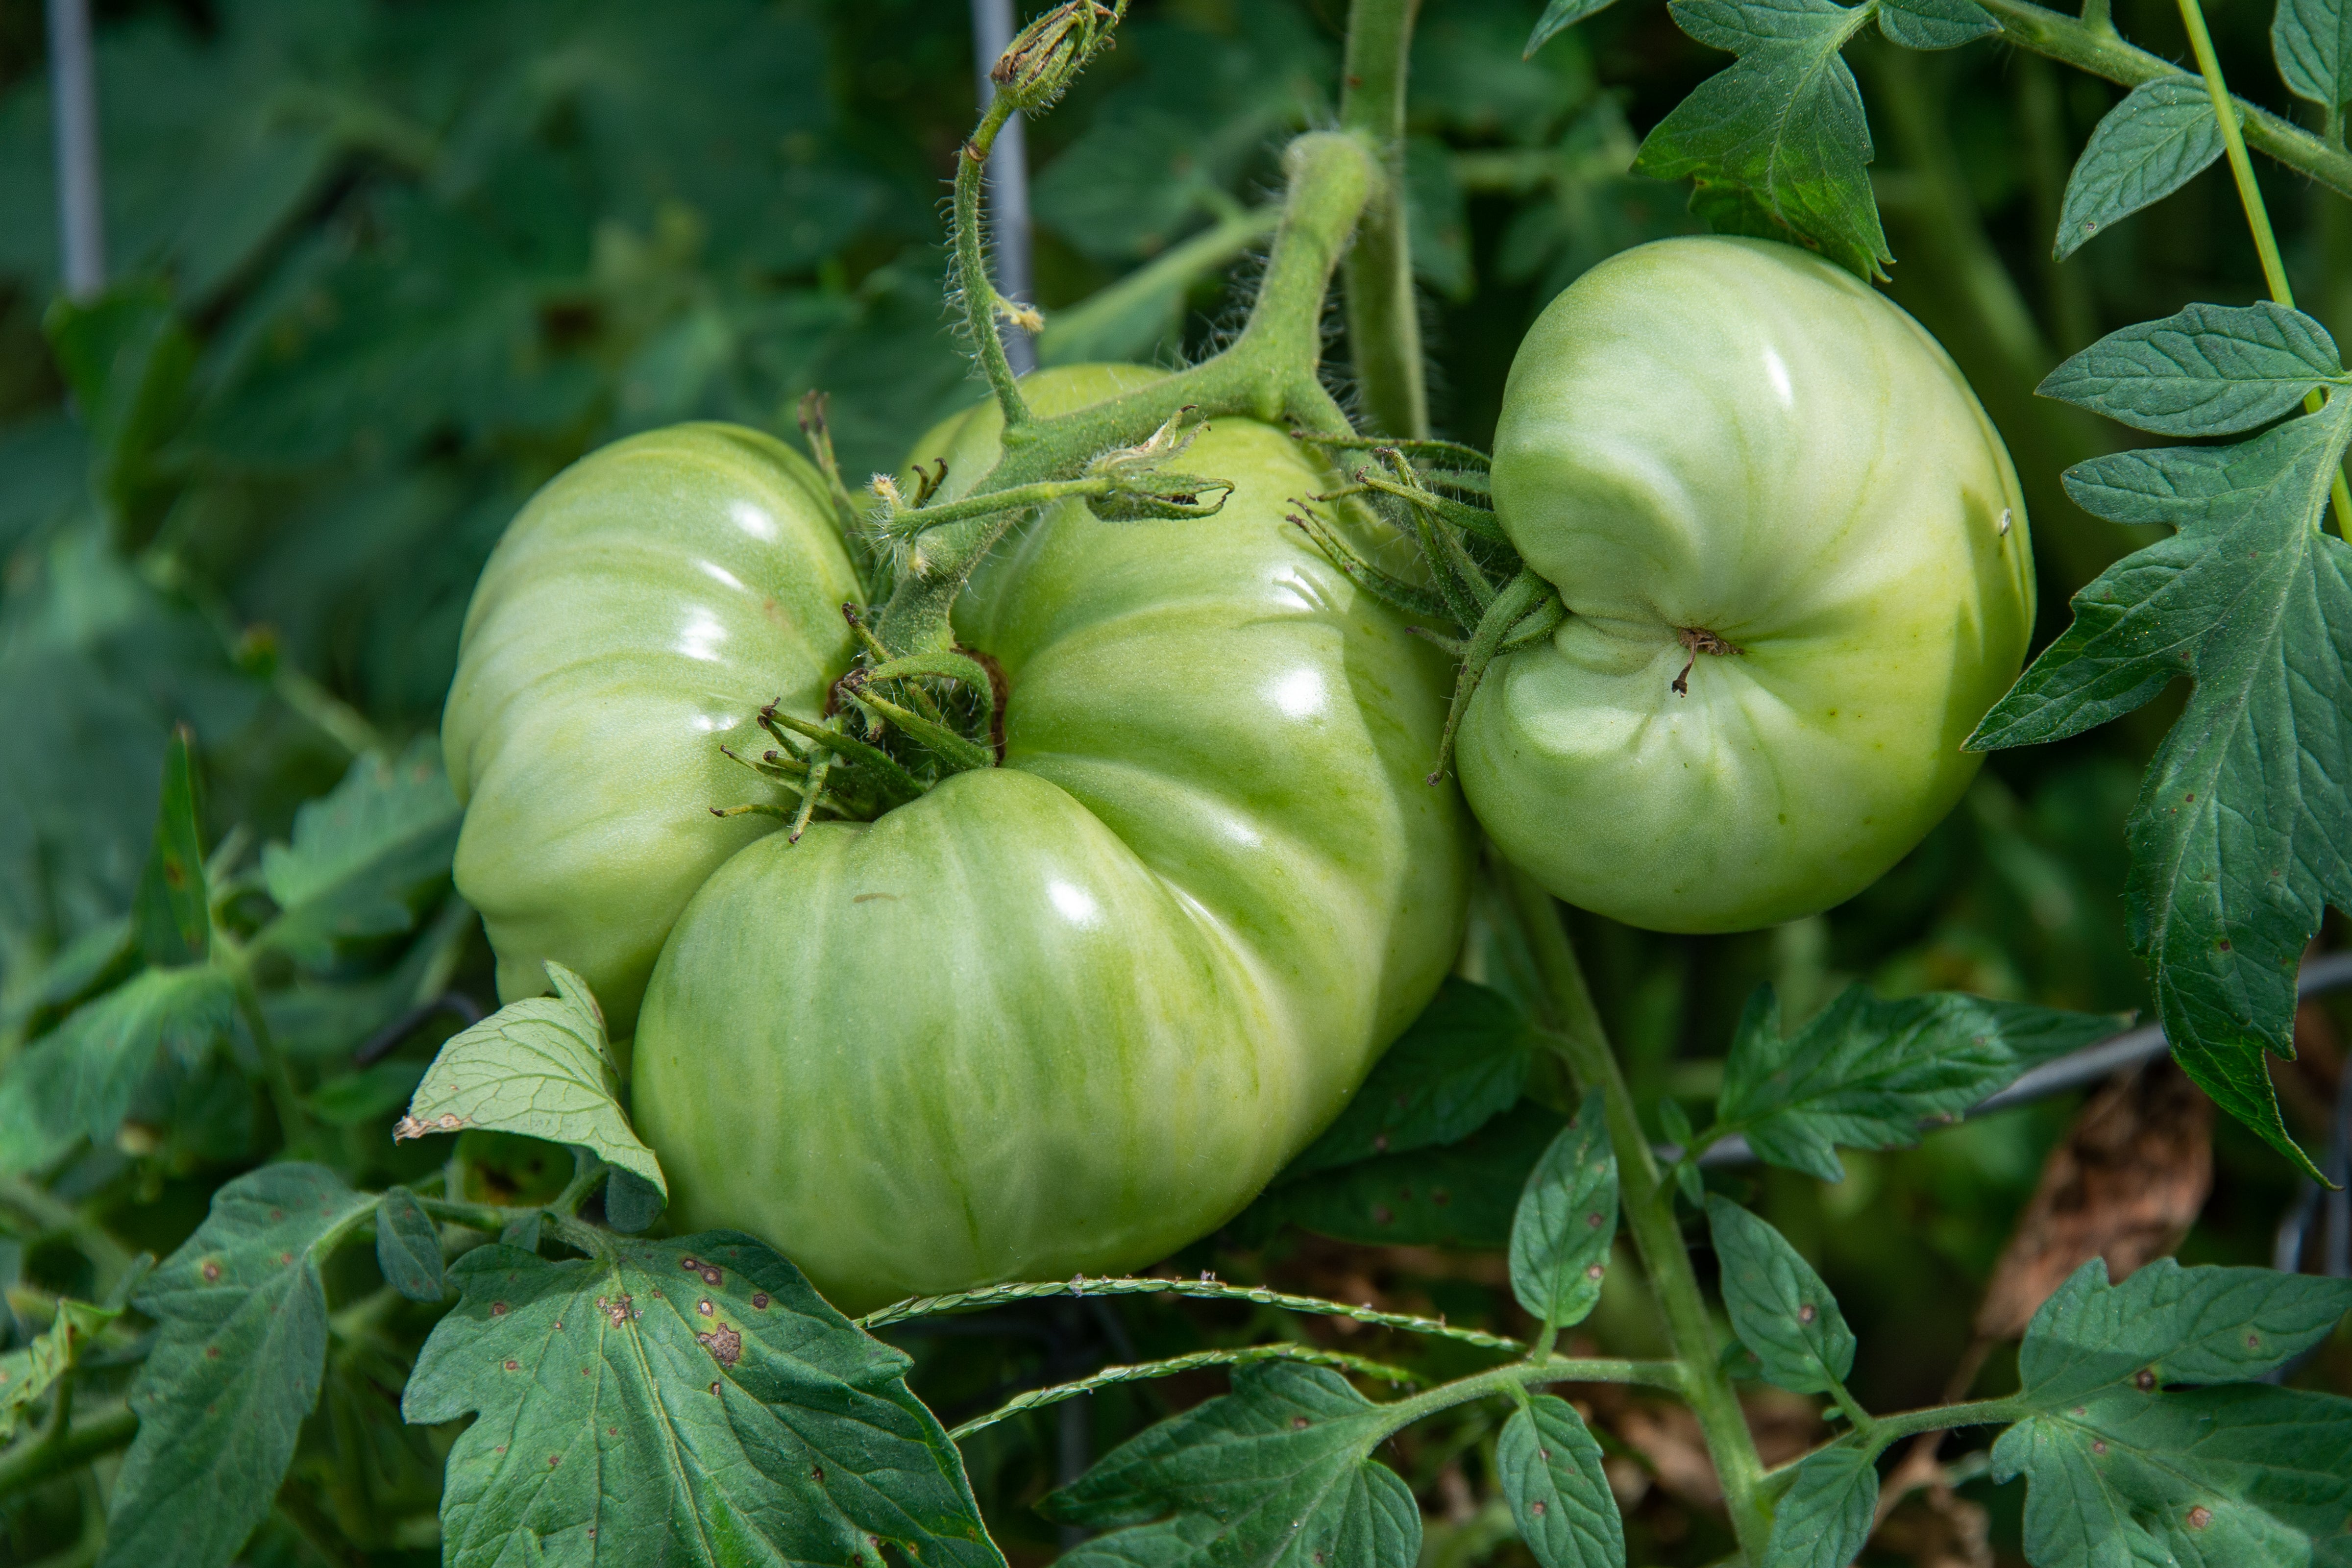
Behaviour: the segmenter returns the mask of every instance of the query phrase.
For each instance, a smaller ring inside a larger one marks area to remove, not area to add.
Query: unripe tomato
[[[814,467],[771,437],[739,427],[700,423],[650,432],[606,447],[558,475],[518,515],[488,562],[470,604],[442,730],[446,765],[466,811],[456,858],[456,885],[484,918],[504,1001],[547,990],[543,961],[553,956],[587,978],[617,1037],[629,1035],[647,976],[679,910],[721,862],[776,826],[767,817],[713,818],[708,807],[751,799],[752,775],[719,747],[757,754],[772,743],[754,718],[766,700],[810,715],[852,656],[852,636],[838,609],[858,588]]]
[[[1205,520],[1105,523],[1069,501],[1029,521],[978,574],[954,612],[961,642],[998,660],[1008,681],[1003,766],[960,773],[871,823],[820,822],[797,844],[710,818],[708,805],[775,796],[715,747],[769,699],[813,716],[827,680],[847,668],[842,546],[812,507],[753,563],[718,552],[740,508],[775,511],[802,466],[776,454],[755,474],[696,460],[622,500],[605,494],[604,469],[633,461],[634,441],[583,460],[516,525],[548,532],[550,512],[631,510],[628,549],[614,547],[611,615],[580,595],[521,595],[528,558],[495,563],[497,601],[471,617],[453,722],[500,731],[511,705],[534,691],[531,767],[476,761],[511,746],[451,745],[452,764],[474,767],[473,813],[495,795],[501,853],[460,868],[501,950],[503,987],[536,989],[526,963],[606,951],[617,983],[649,939],[661,952],[635,1022],[633,1115],[669,1177],[676,1225],[744,1228],[779,1246],[845,1310],[1011,1278],[1059,1278],[1147,1264],[1223,1223],[1331,1118],[1452,965],[1465,914],[1472,838],[1457,795],[1422,784],[1450,681],[1443,658],[1337,573],[1283,517],[1286,498],[1329,485],[1282,431],[1234,418],[1199,438],[1181,466],[1236,486],[1222,513]],[[948,458],[951,499],[993,463],[1000,423],[992,405],[934,431],[914,456]],[[1041,374],[1023,384],[1043,413],[1083,405],[1153,374],[1100,368]],[[608,762],[662,782],[626,816],[594,816],[602,794],[580,776]],[[529,647],[585,668],[605,646],[621,667],[571,702]],[[593,900],[614,898],[626,937],[607,941]],[[740,595],[701,588],[716,569],[746,586]],[[607,741],[649,755],[608,759]]]
[[[1739,931],[1798,917],[1843,901],[1885,872],[1954,805],[1978,764],[1960,743],[2018,673],[2032,624],[2033,584],[2024,503],[2004,447],[1957,368],[1916,321],[1847,273],[1791,247],[1739,238],[1693,237],[1642,246],[1600,264],[1549,305],[1518,349],[1507,386],[1491,475],[1496,518],[1530,568],[1559,589],[1570,615],[1549,640],[1496,661],[1465,715],[1456,761],[1465,797],[1500,847],[1566,900],[1641,927],[1679,931]]]

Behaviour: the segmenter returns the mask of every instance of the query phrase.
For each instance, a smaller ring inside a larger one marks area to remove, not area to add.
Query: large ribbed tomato
[[[1530,568],[1558,589],[1570,614],[1550,640],[1499,659],[1475,694],[1458,739],[1458,773],[1475,813],[1501,847],[1565,900],[1641,926],[1684,931],[1743,930],[1816,911],[1852,895],[1885,871],[1951,807],[1977,767],[1960,743],[2016,676],[2032,624],[2033,587],[2024,505],[2007,453],[1968,386],[1937,344],[1906,313],[1840,268],[1784,244],[1698,237],[1644,245],[1601,263],[1550,304],[1520,345],[1507,384],[1491,476],[1496,518]]]
[[[761,796],[761,782],[717,752],[768,700],[810,715],[851,655],[839,605],[855,595],[851,570],[804,463],[746,432],[696,426],[627,440],[575,465],[520,516],[478,589],[444,729],[453,773],[470,798],[457,875],[499,950],[502,993],[536,991],[544,957],[580,968],[634,1040],[634,1115],[669,1174],[678,1224],[744,1227],[775,1243],[845,1309],[1007,1278],[1055,1278],[1150,1262],[1228,1218],[1334,1114],[1453,963],[1465,904],[1471,841],[1457,797],[1422,783],[1449,682],[1444,664],[1284,524],[1285,498],[1328,484],[1282,432],[1241,419],[1219,421],[1182,461],[1236,488],[1211,520],[1106,523],[1072,501],[1043,512],[982,568],[954,613],[959,639],[998,661],[1009,683],[1003,766],[958,774],[872,823],[820,823],[796,845],[706,809]],[[993,462],[1000,423],[992,405],[936,431],[914,455],[949,459],[950,498]],[[1032,378],[1029,396],[1045,413],[1103,396],[1151,373],[1094,368]]]

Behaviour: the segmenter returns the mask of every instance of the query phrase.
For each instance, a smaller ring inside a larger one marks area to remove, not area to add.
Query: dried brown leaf
[[[2021,1214],[1977,1314],[1976,1332],[1985,1339],[2017,1340],[2043,1302],[2084,1261],[2102,1256],[2116,1281],[2177,1246],[2200,1211],[2211,1185],[2211,1104],[2172,1062],[2166,1059],[2109,1084],[2087,1103],[2045,1162],[2037,1191]]]

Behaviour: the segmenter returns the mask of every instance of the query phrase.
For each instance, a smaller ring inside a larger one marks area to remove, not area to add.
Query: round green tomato
[[[574,875],[587,900],[614,899],[635,954],[679,880],[695,879],[652,940],[661,952],[635,1019],[632,1090],[636,1128],[661,1156],[678,1226],[743,1227],[778,1245],[843,1309],[1013,1278],[1060,1278],[1149,1263],[1222,1224],[1328,1121],[1452,965],[1465,914],[1472,838],[1457,796],[1421,783],[1450,682],[1445,664],[1284,524],[1285,498],[1329,485],[1284,433],[1236,418],[1202,436],[1182,465],[1236,485],[1223,512],[1209,520],[1107,523],[1068,502],[1028,522],[977,575],[954,615],[958,638],[997,660],[1007,679],[1003,766],[959,774],[873,823],[819,822],[797,844],[710,818],[708,805],[772,798],[750,771],[695,772],[735,722],[774,697],[807,714],[848,660],[839,610],[848,563],[813,507],[760,569],[705,554],[740,499],[763,507],[798,483],[796,460],[731,496],[681,476],[675,510],[640,497],[636,536],[677,570],[621,571],[612,591],[640,605],[718,567],[751,591],[724,603],[697,587],[667,615],[674,651],[708,610],[710,660],[667,667],[609,703],[556,701],[499,816],[536,925],[509,914],[493,929],[604,938],[539,867],[612,744],[691,754],[641,816],[603,827],[611,857]],[[585,605],[551,603],[551,614],[476,615],[461,665],[504,635],[562,658],[600,634]],[[949,497],[993,463],[999,423],[992,405],[951,422],[916,448],[950,463]],[[1032,404],[1049,414],[1135,385],[1151,373],[1091,368],[1024,381]],[[588,490],[623,443],[557,481]],[[644,854],[630,837],[654,826],[686,837]],[[691,733],[661,716],[691,709],[710,724]],[[516,953],[573,958],[553,938]]]
[[[1505,852],[1566,900],[1638,926],[1677,931],[1733,931],[1796,918],[1843,901],[1885,872],[1953,805],[1978,765],[1960,743],[2017,675],[2033,619],[2033,585],[2024,505],[2005,448],[1940,346],[1905,312],[1841,269],[1787,245],[1699,237],[1644,245],[1599,264],[1548,306],[1517,351],[1507,386],[1491,477],[1496,517],[1529,568],[1558,588],[1570,616],[1550,638],[1496,660],[1472,701],[1458,738],[1457,772],[1475,814]]]

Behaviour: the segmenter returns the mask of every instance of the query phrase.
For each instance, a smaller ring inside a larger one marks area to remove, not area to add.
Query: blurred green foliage
[[[473,580],[520,500],[570,460],[620,434],[684,418],[723,418],[788,431],[801,393],[824,388],[849,473],[895,467],[910,435],[976,395],[942,311],[939,199],[975,106],[965,12],[938,0],[124,0],[100,8],[99,73],[112,293],[87,308],[60,307],[40,0],[0,1],[0,1063],[115,964],[151,834],[166,734],[184,720],[200,738],[208,843],[239,824],[277,839],[361,749],[434,730]],[[2029,394],[2047,368],[2104,331],[2200,300],[2240,304],[2261,292],[2252,252],[2220,170],[2056,265],[2048,247],[2071,159],[2118,89],[1984,44],[1927,58],[1858,43],[1897,298],[1948,344],[2008,437],[2033,508],[2048,637],[2069,594],[2128,542],[2063,500],[2056,473],[2121,435]],[[1645,1104],[1707,1097],[1747,992],[1772,979],[1792,1025],[1855,978],[1892,994],[1948,987],[2102,1011],[2145,1006],[2144,981],[2122,937],[2123,817],[2165,712],[2063,745],[1995,758],[1960,809],[1883,883],[1829,916],[1742,938],[1668,938],[1578,919],[1588,970]],[[1427,0],[1413,65],[1409,173],[1439,424],[1483,443],[1525,323],[1586,266],[1631,243],[1696,228],[1681,190],[1626,174],[1640,134],[1724,60],[1633,0],[1521,60],[1535,0]],[[1237,322],[1250,267],[1137,273],[1223,224],[1245,251],[1285,135],[1331,114],[1339,0],[1171,0],[1139,6],[1118,47],[1032,135],[1040,303],[1091,353],[1170,359],[1200,352]],[[2071,1108],[2059,1102],[1940,1133],[1915,1152],[1853,1156],[1838,1187],[1776,1173],[1751,1186],[1767,1214],[1819,1264],[1863,1335],[1855,1391],[1878,1409],[1932,1402],[1967,1346],[1977,1295]],[[384,1395],[400,1373],[351,1354],[331,1363],[329,1396],[257,1561],[429,1561],[439,1436],[407,1432]],[[342,955],[340,986],[295,986],[272,1013],[354,1172],[408,1173],[383,1135],[446,1023],[365,1071],[344,1064],[428,973],[488,998],[488,958],[454,907],[413,942]],[[1034,1382],[1296,1326],[1270,1312],[1136,1300],[930,1324],[916,1384],[950,1425]],[[195,1225],[210,1187],[261,1156],[249,1099],[193,1072],[143,1115],[164,1142],[96,1152],[56,1184],[132,1246],[165,1251]],[[1025,1506],[1086,1455],[1218,1386],[1206,1374],[1102,1394],[995,1426],[967,1447],[979,1492],[1015,1561],[1042,1560],[1057,1539]],[[1185,1267],[1269,1275],[1507,1324],[1517,1321],[1491,1252],[1342,1248],[1294,1229],[1202,1243]],[[1432,1512],[1431,1563],[1525,1562],[1491,1489],[1497,1412],[1467,1409],[1399,1437],[1392,1458]],[[2352,330],[2352,217],[2334,197],[2273,176],[2268,194],[2307,310]],[[2189,1249],[2202,1260],[2264,1261],[2288,1174],[2225,1124],[2216,1194]],[[1702,1563],[1726,1547],[1721,1522],[1664,1486],[1628,1485],[1633,1562]],[[90,1292],[96,1252],[22,1216],[0,1222],[0,1283]],[[2281,108],[2262,14],[2215,16],[2237,89]],[[542,1144],[486,1142],[470,1153],[482,1196],[560,1184]],[[12,1562],[74,1540],[73,1509],[53,1500],[0,1519]],[[2303,1134],[2342,1064],[2318,1031],[2288,1106]],[[1614,1288],[1590,1327],[1614,1352],[1640,1353],[1653,1327]],[[2123,31],[2161,55],[2184,52],[2169,5],[2119,5]],[[1348,1346],[1444,1375],[1465,1352],[1363,1335]],[[1506,993],[1523,987],[1514,955],[1483,938],[1473,964]],[[1979,1487],[2011,1552],[2016,1503]]]

